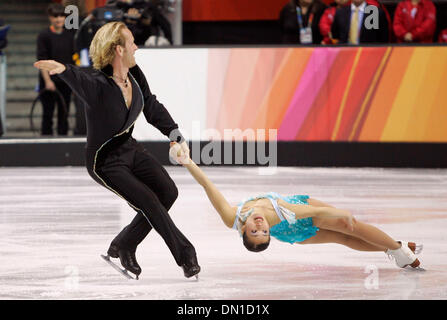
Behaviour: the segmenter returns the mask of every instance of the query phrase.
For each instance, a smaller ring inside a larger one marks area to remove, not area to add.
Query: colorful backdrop
[[[220,129],[229,128],[278,129],[278,139],[290,141],[358,141],[447,142],[447,47],[367,47],[363,48],[292,48],[236,49],[210,49],[208,65],[207,126]]]
[[[151,88],[189,138],[207,140],[203,132],[208,129],[223,136],[225,129],[277,129],[279,141],[353,141],[376,142],[447,142],[447,47],[336,47],[330,48],[209,48],[143,49],[137,51],[137,61],[145,73]],[[140,119],[139,129],[135,131],[140,139],[159,140],[166,139]]]

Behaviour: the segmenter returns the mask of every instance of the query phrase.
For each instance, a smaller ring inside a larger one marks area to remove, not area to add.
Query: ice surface
[[[309,168],[279,168],[274,175],[259,175],[259,169],[251,167],[207,167],[205,171],[231,203],[237,204],[242,198],[270,191],[286,194],[305,194],[338,207],[351,210],[357,219],[377,226],[397,240],[409,240],[425,244],[420,259],[425,272],[397,268],[382,252],[359,252],[336,244],[292,245],[272,240],[269,249],[262,253],[251,253],[244,248],[238,233],[225,227],[207,199],[204,192],[184,168],[178,167],[166,168],[179,187],[179,197],[170,212],[176,224],[195,246],[202,269],[199,281],[184,278],[182,270],[176,265],[161,237],[153,231],[138,248],[137,257],[143,271],[138,281],[125,279],[103,261],[99,256],[106,251],[111,240],[136,214],[124,201],[92,180],[84,168],[0,168],[0,299],[445,299],[447,295],[447,170],[423,169],[383,169]]]

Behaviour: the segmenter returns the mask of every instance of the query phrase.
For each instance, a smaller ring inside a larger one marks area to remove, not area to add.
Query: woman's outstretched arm
[[[171,142],[171,150],[175,149],[174,151],[178,153],[175,156],[175,160],[182,165],[187,168],[187,169],[198,183],[203,187],[209,199],[213,206],[219,214],[224,223],[227,227],[232,228],[236,215],[237,207],[232,207],[217,188],[212,182],[205,174],[189,157],[182,149],[180,149],[178,144],[174,142]]]

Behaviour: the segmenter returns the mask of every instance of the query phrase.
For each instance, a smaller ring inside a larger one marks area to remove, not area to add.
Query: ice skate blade
[[[111,266],[122,275],[128,279],[131,280],[139,280],[138,276],[137,274],[135,278],[130,275],[126,269],[123,269],[121,268],[111,260],[109,255],[101,255],[103,254],[99,255]]]
[[[424,268],[419,266],[414,268],[409,266],[409,265],[403,268],[403,269],[409,272],[423,272],[428,271]]]
[[[419,259],[417,259],[410,265],[412,268],[416,268],[419,267],[420,263]]]
[[[410,265],[411,267],[411,269],[418,271],[426,271],[425,269],[420,266],[420,262],[419,259],[417,259]]]
[[[419,254],[421,253],[423,249],[423,245],[421,244],[418,245],[417,244],[414,252],[415,254]]]
[[[187,277],[185,278],[194,282],[199,282],[199,276],[200,275],[196,274],[189,277]]]
[[[419,254],[421,253],[423,249],[423,245],[421,244],[417,244],[413,242],[408,242],[408,248],[409,246],[410,250],[412,250],[414,254]]]
[[[420,263],[419,259],[416,259],[412,264],[408,264],[403,267],[403,269],[411,270],[426,271],[424,268],[420,267]]]
[[[424,272],[427,270],[421,267],[415,267],[417,268],[413,268],[413,270],[418,271]]]

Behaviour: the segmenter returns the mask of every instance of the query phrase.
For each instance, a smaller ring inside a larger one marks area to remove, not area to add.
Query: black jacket
[[[64,28],[62,33],[58,34],[51,31],[49,27],[39,33],[37,40],[37,50],[36,52],[37,60],[54,60],[64,64],[73,64],[74,44],[74,40],[75,30],[68,30]],[[40,89],[45,87],[43,78],[41,72],[39,72],[39,81]],[[52,81],[59,82],[60,80],[55,76],[51,76]]]
[[[9,26],[4,26],[4,23],[2,19],[0,19],[0,54],[2,49],[6,48],[7,44],[8,44],[6,35],[9,28]]]
[[[289,3],[290,4],[285,5],[281,11],[279,21],[281,32],[281,39],[282,43],[292,44],[296,43],[300,43],[300,31],[297,16],[297,11],[295,6],[293,6]],[[326,8],[326,5],[318,0],[314,0],[313,4],[309,8],[307,14],[303,16],[303,21],[304,27],[307,27],[308,25],[310,15],[313,14],[313,19],[311,27],[312,31],[312,40],[313,44],[320,44],[323,39],[320,33],[319,28],[319,22]]]
[[[372,29],[368,30],[365,26],[365,20],[368,15],[365,13],[363,16],[362,26],[360,32],[360,36],[359,43],[387,43],[389,35],[388,30],[388,22],[385,14],[383,10],[379,8],[379,29]],[[350,27],[351,15],[351,6],[346,6],[339,9],[337,9],[331,29],[332,34],[333,38],[338,39],[340,43],[348,43]]]
[[[110,65],[100,71],[89,68],[87,69],[67,64],[66,70],[58,76],[68,84],[73,91],[85,102],[86,107],[87,139],[86,166],[91,176],[96,180],[95,165],[102,152],[121,141],[127,139],[131,136],[136,120],[142,111],[147,121],[158,129],[172,140],[180,142],[183,138],[176,124],[166,109],[151,92],[145,77],[140,68],[136,66],[129,70],[131,83],[133,88],[131,109],[127,109],[121,90],[111,77],[113,70]]]

